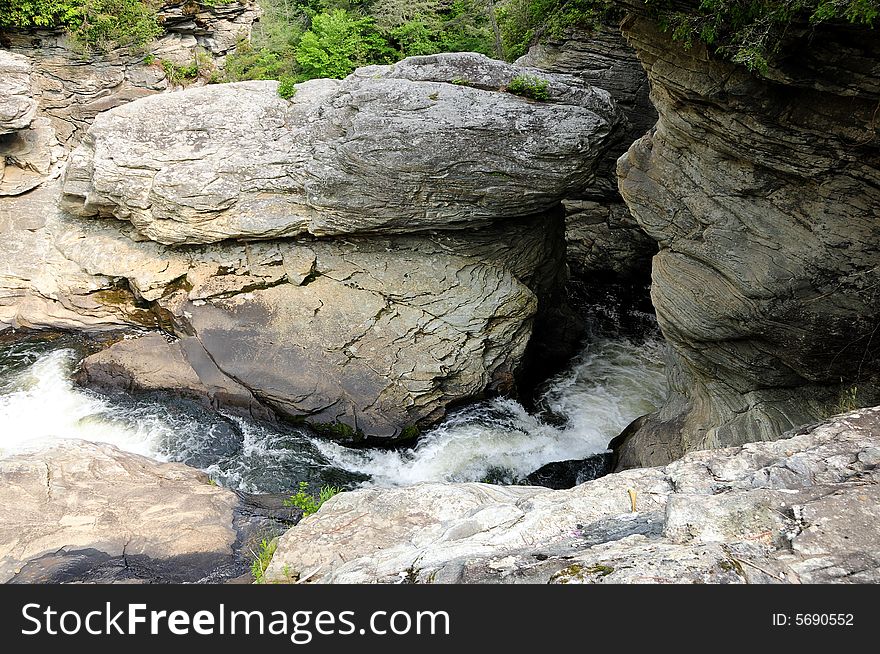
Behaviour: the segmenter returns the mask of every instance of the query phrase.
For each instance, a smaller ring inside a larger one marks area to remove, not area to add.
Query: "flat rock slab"
[[[848,413],[773,442],[753,443],[737,448],[695,452],[664,468],[639,469],[612,474],[565,491],[480,484],[423,484],[401,489],[369,489],[339,494],[281,538],[267,575],[278,581],[306,580],[321,583],[409,582],[538,583],[777,583],[880,582],[880,520],[877,457],[880,440],[880,407]]]
[[[127,580],[195,582],[240,575],[246,568],[239,553],[244,535],[241,513],[242,500],[231,491],[212,485],[204,473],[180,464],[158,462],[105,445],[79,441],[67,441],[54,448],[0,459],[0,582],[108,581]]]

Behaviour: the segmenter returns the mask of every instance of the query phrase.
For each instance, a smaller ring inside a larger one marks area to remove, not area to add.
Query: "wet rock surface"
[[[835,583],[880,581],[880,513],[877,501],[878,470],[875,463],[880,432],[880,408],[859,410],[786,435],[782,440],[719,450],[694,452],[668,466],[615,473],[567,490],[479,484],[423,484],[404,489],[369,489],[339,494],[281,538],[267,575],[281,582],[295,576],[312,582],[619,583]]]
[[[526,476],[524,481],[529,485],[540,486],[558,490],[570,488],[580,484],[600,477],[611,471],[611,455],[603,453],[584,459],[580,459],[552,462],[545,465]]]
[[[182,251],[130,240],[114,224],[92,223],[85,231],[67,231],[53,244],[65,262],[78,265],[85,280],[126,278],[132,290],[115,292],[116,310],[148,325],[161,320],[181,340],[168,344],[160,336],[124,341],[85,361],[82,380],[97,386],[150,390],[179,388],[214,404],[258,411],[251,398],[291,418],[327,425],[333,435],[346,439],[411,437],[412,427],[438,420],[449,403],[488,392],[514,392],[534,320],[564,267],[559,215],[507,222],[503,228],[417,237],[362,238],[345,241],[279,242],[216,246]],[[110,290],[87,292],[79,297],[107,301]],[[546,231],[545,222],[557,225]]]

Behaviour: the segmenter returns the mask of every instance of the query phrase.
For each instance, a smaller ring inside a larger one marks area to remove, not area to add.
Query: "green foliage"
[[[664,28],[672,33],[673,38],[682,42],[689,47],[696,41],[704,42],[717,53],[758,73],[766,73],[771,61],[781,54],[793,25],[815,26],[825,22],[846,22],[873,27],[880,11],[880,0],[702,0],[691,9],[670,8],[671,0],[653,0],[654,6]]]
[[[842,390],[838,401],[832,412],[833,415],[841,414],[850,412],[860,408],[860,401],[858,395],[858,387],[854,385]]]
[[[251,572],[256,584],[260,584],[265,583],[265,573],[277,548],[278,538],[270,539],[263,539],[260,544],[257,552],[251,552],[254,557],[251,567]]]
[[[342,78],[351,73],[356,67],[370,63],[390,63],[393,59],[393,51],[380,36],[371,17],[359,17],[342,9],[336,9],[329,13],[316,14],[311,20],[311,28],[304,33],[297,49],[296,60],[304,77],[309,78]]]
[[[88,48],[104,50],[114,47],[141,46],[162,33],[156,17],[157,0],[0,0],[0,28],[66,28],[77,43]]]
[[[540,101],[544,101],[549,100],[549,82],[545,79],[531,75],[521,75],[513,78],[506,88],[507,92]]]
[[[241,42],[234,53],[227,58],[226,79],[233,81],[248,79],[290,79],[300,81],[320,77],[342,78],[359,66],[390,63],[405,57],[443,52],[470,51],[492,54],[495,50],[491,27],[493,3],[488,0],[259,0],[264,15],[254,28],[251,43]]]
[[[328,485],[323,486],[320,490],[318,496],[313,495],[309,490],[307,482],[300,482],[298,491],[289,498],[284,501],[284,505],[301,509],[303,512],[303,517],[307,517],[317,512],[324,503],[332,497],[341,492],[341,488]]]
[[[508,0],[498,5],[496,12],[502,40],[505,59],[511,60],[523,55],[531,45],[541,40],[562,37],[567,29],[577,25],[584,28],[594,28],[605,16],[616,15],[621,11],[615,9],[612,0]]]
[[[83,5],[82,0],[0,0],[0,28],[40,28],[63,27],[74,25],[80,19]]]
[[[285,99],[291,99],[295,94],[297,90],[295,86],[296,82],[293,78],[287,77],[280,79],[277,91],[279,96]]]
[[[174,85],[184,85],[199,78],[210,79],[214,71],[214,66],[212,58],[205,51],[197,50],[192,61],[187,64],[181,65],[165,59],[159,60],[168,81]],[[146,64],[148,59],[152,59],[147,65],[155,61],[155,57],[149,56],[145,60]]]

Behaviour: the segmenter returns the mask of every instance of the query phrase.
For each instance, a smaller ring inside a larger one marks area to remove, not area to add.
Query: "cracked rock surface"
[[[491,390],[511,391],[531,334],[534,317],[557,273],[547,268],[564,266],[560,214],[506,222],[503,228],[409,236],[304,242],[277,241],[162,251],[165,263],[158,274],[140,266],[140,245],[107,227],[61,238],[55,244],[86,269],[128,279],[140,297],[153,300],[154,314],[166,317],[181,340],[171,345],[158,336],[122,342],[84,361],[84,381],[93,385],[145,389],[185,389],[225,405],[252,407],[251,396],[289,417],[307,419],[313,425],[344,423],[347,437],[395,438],[414,426],[429,424],[443,416],[447,404]],[[155,363],[166,360],[176,374],[167,374]],[[150,252],[158,246],[144,243]]]
[[[489,391],[512,392],[532,332],[534,317],[550,299],[565,269],[561,214],[553,212],[472,231],[305,241],[286,240],[180,248],[134,240],[123,222],[102,220],[82,221],[56,209],[54,187],[48,185],[0,206],[0,234],[10,234],[10,248],[0,270],[0,320],[10,326],[100,329],[134,325],[151,329],[160,328],[180,339],[172,345],[159,336],[124,342],[86,360],[83,380],[95,386],[182,390],[213,403],[264,416],[266,405],[289,417],[307,419],[314,424],[343,422],[350,437],[398,438],[406,429],[439,420],[448,404]],[[159,359],[170,365],[171,375],[156,366]]]
[[[209,484],[205,474],[181,464],[163,464],[104,445],[74,441],[51,449],[0,459],[0,582],[53,579],[54,575],[76,575],[86,569],[109,565],[125,578],[124,568],[134,565],[170,580],[196,581],[225,566],[233,567],[237,534],[232,518],[240,499],[232,492]]]
[[[880,468],[880,407],[856,411],[789,434],[781,440],[725,449],[694,452],[667,466],[615,473],[567,490],[555,491],[533,487],[503,487],[484,484],[423,484],[401,489],[367,489],[338,494],[282,537],[266,575],[278,581],[306,580],[318,583],[402,582],[407,583],[808,583],[880,581]]]

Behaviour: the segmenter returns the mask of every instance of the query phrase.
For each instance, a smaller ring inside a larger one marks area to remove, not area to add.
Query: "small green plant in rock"
[[[265,583],[265,573],[277,548],[278,541],[277,537],[272,539],[262,539],[257,552],[252,552],[254,559],[251,566],[251,572],[256,584],[260,584]]]
[[[858,396],[858,387],[854,385],[842,391],[836,407],[834,408],[835,414],[847,413],[855,410],[859,408],[860,404]]]
[[[521,75],[513,78],[506,88],[507,92],[513,94],[533,99],[539,101],[544,101],[549,100],[549,82],[545,79],[532,75]]]
[[[301,509],[303,512],[303,517],[307,517],[317,512],[324,503],[332,497],[341,492],[342,489],[334,486],[326,485],[320,489],[318,497],[309,492],[308,483],[303,481],[299,483],[299,487],[297,492],[284,501],[284,505]]]
[[[277,91],[278,94],[281,98],[289,100],[295,95],[297,90],[295,85],[296,83],[295,79],[291,77],[285,77],[279,80]]]

